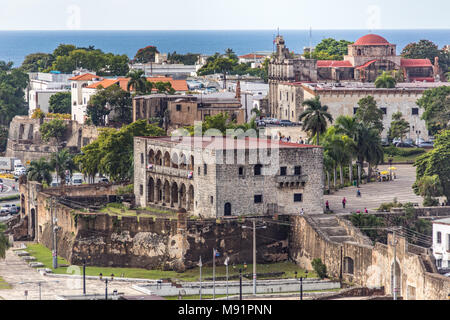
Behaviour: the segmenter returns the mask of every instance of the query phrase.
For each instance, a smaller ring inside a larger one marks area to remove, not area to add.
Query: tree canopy
[[[395,88],[397,80],[396,80],[394,76],[391,75],[391,73],[384,71],[383,72],[375,81],[375,84],[376,88]]]
[[[12,64],[0,61],[1,68],[0,69],[0,125],[8,125],[14,116],[19,115],[25,115],[28,113],[28,109],[24,99],[25,98],[24,89],[28,86],[29,78],[27,74],[16,68],[12,69]]]
[[[332,38],[324,39],[317,45],[312,53],[307,52],[303,55],[307,58],[310,58],[318,60],[344,60],[344,55],[348,55],[348,45],[352,44],[353,42],[345,40],[340,40],[338,41]]]
[[[132,120],[132,101],[130,93],[122,89],[117,85],[112,85],[107,88],[103,88],[99,87],[96,93],[91,97],[87,107],[87,116],[91,119],[93,124],[97,126],[106,126],[106,118],[112,111],[116,116],[110,120],[124,124],[129,124]]]
[[[406,46],[403,50],[401,54],[402,57],[410,59],[428,59],[434,64],[435,57],[439,57],[439,65],[441,69],[444,73],[449,71],[450,65],[450,55],[447,51],[443,50],[439,50],[437,45],[431,41],[427,40],[421,40],[416,43],[411,43]]]
[[[175,51],[172,53],[168,53],[168,61],[171,63],[180,63],[186,65],[195,65],[200,55],[201,54],[186,53],[188,54],[179,54]]]
[[[134,165],[133,160],[133,148],[134,144],[133,139],[136,136],[165,136],[165,131],[156,126],[148,124],[145,120],[139,120],[118,130],[110,128],[101,129],[98,139],[86,146],[82,148],[82,153],[75,158],[76,163],[79,165],[81,172],[92,178],[98,173],[109,176],[112,181],[124,181],[133,179],[133,169]]]
[[[403,141],[403,139],[407,132],[409,132],[410,128],[409,122],[408,122],[403,118],[403,114],[400,112],[393,114],[392,118],[393,120],[389,129],[388,136],[391,140],[397,138],[401,138]]]
[[[299,117],[299,121],[303,121],[303,126],[304,130],[309,132],[312,137],[316,136],[317,142],[318,146],[320,142],[320,134],[325,133],[328,125],[327,121],[331,123],[334,121],[331,115],[328,111],[328,106],[321,104],[319,95],[313,99],[306,100],[301,104],[307,108]]]
[[[71,92],[58,92],[50,97],[49,102],[49,112],[53,113],[66,114],[70,114],[71,112]]]
[[[441,130],[449,127],[450,119],[450,86],[442,86],[436,88],[430,89],[425,91],[422,97],[416,103],[425,110],[421,118],[426,121],[427,128],[433,136]]]
[[[51,54],[41,53],[33,53],[27,56],[22,64],[21,69],[25,72],[40,72],[59,71],[63,73],[69,73],[79,68],[83,68],[95,72],[100,76],[116,76],[128,74],[129,69],[128,65],[129,59],[126,55],[115,55],[111,53],[104,53],[101,49],[96,49],[92,46],[85,48],[77,47],[70,44],[60,44]]]
[[[147,46],[147,47],[139,49],[136,54],[133,60],[133,62],[138,63],[143,63],[154,62],[156,53],[160,53],[159,52],[155,46]]]
[[[377,107],[377,104],[373,96],[367,96],[367,97],[360,99],[358,103],[359,107],[356,113],[356,119],[360,122],[366,125],[377,129],[381,133],[383,130],[383,114],[382,110]]]
[[[44,142],[48,142],[52,137],[58,141],[63,137],[66,131],[67,127],[67,126],[63,120],[57,119],[53,119],[48,122],[45,122],[40,126],[39,130],[41,134],[42,139]]]

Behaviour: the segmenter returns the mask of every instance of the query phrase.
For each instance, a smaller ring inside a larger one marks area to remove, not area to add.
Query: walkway
[[[364,208],[367,208],[369,212],[376,212],[381,203],[392,202],[395,197],[399,202],[404,203],[410,202],[422,205],[423,198],[414,194],[412,186],[415,181],[416,175],[415,167],[411,165],[395,165],[397,179],[389,182],[381,182],[365,184],[360,186],[362,197],[360,198],[356,197],[357,187],[351,187],[345,188],[331,195],[324,196],[324,201],[329,201],[330,209],[336,213],[347,213],[356,212],[357,209],[364,213]],[[344,210],[342,206],[342,200],[344,196],[347,200],[347,204]],[[379,166],[380,171],[388,170],[389,166]]]
[[[82,295],[82,281],[80,280],[55,278],[43,276],[33,268],[29,267],[27,263],[19,257],[10,249],[7,251],[5,260],[0,260],[0,276],[8,283],[12,285],[13,289],[4,290],[0,290],[0,299],[11,300],[25,300],[26,298],[24,294],[26,289],[28,292],[27,300],[39,300],[39,288],[37,282],[42,281],[44,282],[41,287],[41,292],[42,300],[55,300],[57,296],[64,295]],[[132,288],[133,283],[120,281],[114,282],[108,282],[108,293],[111,294],[115,289],[120,293],[124,293],[127,295],[135,295],[140,293]],[[86,280],[86,288],[87,294],[105,294],[105,284],[99,280]],[[21,284],[19,282],[31,282],[33,283]]]

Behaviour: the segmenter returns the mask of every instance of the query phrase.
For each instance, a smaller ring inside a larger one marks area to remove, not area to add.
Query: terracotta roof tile
[[[103,79],[103,78],[97,75],[92,74],[88,73],[80,75],[71,78],[68,80],[73,81],[92,81],[94,79]]]
[[[325,60],[318,60],[317,63],[317,67],[320,68],[342,67],[353,67],[353,66],[350,61],[343,61]]]
[[[434,67],[429,59],[401,59],[401,66],[406,68],[411,67]]]
[[[358,39],[354,44],[355,45],[388,45],[389,43],[386,39],[378,35],[372,34],[368,34]]]

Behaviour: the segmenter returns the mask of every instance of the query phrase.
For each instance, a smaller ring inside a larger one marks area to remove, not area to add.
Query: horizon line
[[[0,32],[7,31],[37,31],[35,32],[44,31],[75,31],[73,32],[82,31],[277,31],[277,29],[268,28],[252,29],[213,29],[215,28],[207,29],[191,29],[187,28],[181,29],[67,29],[39,29],[35,28],[31,29],[1,29],[0,27]],[[332,29],[328,28],[318,28],[316,29],[312,28],[312,30],[327,31],[357,31],[366,30],[371,32],[376,31],[389,31],[396,30],[394,31],[423,30],[450,30],[450,28],[432,28],[425,27],[423,28],[382,28],[378,29],[358,28],[336,28]],[[282,29],[279,30],[290,31],[310,31],[310,28],[304,29],[294,29],[290,28]]]

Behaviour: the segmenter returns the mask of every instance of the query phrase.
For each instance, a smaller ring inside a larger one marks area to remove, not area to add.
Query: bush
[[[123,187],[119,187],[116,192],[117,195],[122,195],[133,194],[134,192],[134,184],[131,184]]]
[[[382,203],[378,209],[377,211],[380,212],[390,212],[391,208],[399,208],[403,207],[403,204],[399,203],[395,197],[393,201],[394,202],[388,203]]]
[[[384,153],[390,157],[398,156],[403,157],[407,157],[411,156],[424,154],[427,150],[420,148],[398,148],[394,146],[390,146],[388,147],[384,147]]]
[[[71,114],[67,114],[53,113],[49,113],[45,116],[48,118],[54,119],[67,120],[71,120]]]
[[[325,264],[323,264],[320,258],[317,258],[312,261],[312,265],[314,270],[318,276],[322,279],[326,278],[327,274],[327,269]]]
[[[439,206],[439,200],[435,198],[429,197],[425,197],[424,201],[423,202],[423,206],[426,207],[432,207]]]
[[[41,119],[45,118],[45,114],[40,108],[36,108],[38,109],[35,109],[33,113],[31,118],[34,119]]]

